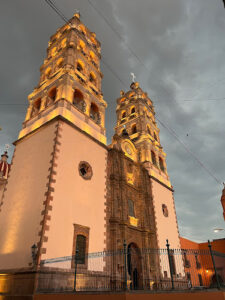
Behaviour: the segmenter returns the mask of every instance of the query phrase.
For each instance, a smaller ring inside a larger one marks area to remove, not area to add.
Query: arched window
[[[58,48],[54,47],[51,52],[51,56],[54,57],[57,53],[57,49]]]
[[[123,118],[121,119],[126,118],[126,112],[123,112],[121,118]]]
[[[86,55],[85,49],[85,45],[84,41],[80,40],[79,44],[79,48],[81,52],[85,57]]]
[[[61,58],[57,60],[57,64],[58,68],[61,68],[63,64],[63,58]]]
[[[86,33],[86,28],[82,25],[79,26],[79,30],[84,36]]]
[[[154,152],[152,150],[151,153],[152,162],[156,167],[157,165],[156,160],[156,156]]]
[[[94,120],[96,123],[100,123],[100,117],[99,110],[97,105],[93,103],[91,103],[90,112],[90,118]]]
[[[41,98],[37,99],[33,104],[33,108],[32,110],[31,117],[32,117],[36,115],[37,115],[40,110],[41,104]]]
[[[164,173],[165,169],[164,164],[162,159],[163,158],[159,157],[159,164],[160,168]]]
[[[90,51],[90,56],[91,60],[95,61],[96,57],[93,51]]]
[[[77,63],[77,67],[76,67],[79,72],[82,72],[83,70],[83,66],[81,62],[79,60]]]
[[[55,101],[57,92],[56,88],[52,88],[54,89],[51,89],[48,95],[47,104],[47,106],[51,104]]]
[[[131,110],[131,114],[134,114],[135,112],[135,108],[134,106]]]
[[[89,76],[89,78],[90,82],[95,83],[96,79],[96,77],[94,73],[92,71]]]
[[[131,134],[133,134],[137,133],[137,129],[136,124],[134,124],[131,129]]]
[[[150,136],[151,134],[151,132],[149,126],[147,126],[147,132]]]
[[[157,137],[155,131],[154,134],[154,138],[157,142]]]
[[[135,217],[134,208],[134,202],[133,201],[129,199],[128,202],[128,210],[129,216],[134,217]]]
[[[84,100],[83,94],[77,89],[75,89],[73,96],[73,105],[74,105],[80,110],[83,112],[85,112],[86,108],[86,104]]]
[[[61,47],[64,48],[65,48],[67,43],[67,39],[65,37],[61,42]]]
[[[83,235],[77,235],[76,240],[76,253],[77,263],[80,264],[85,264],[86,248],[86,237]]]
[[[48,67],[45,72],[45,76],[48,78],[49,77],[51,72],[51,68],[49,67]]]

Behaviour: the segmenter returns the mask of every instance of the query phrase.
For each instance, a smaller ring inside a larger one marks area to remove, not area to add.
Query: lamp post
[[[223,231],[225,230],[221,228],[215,228],[213,231],[216,233]]]

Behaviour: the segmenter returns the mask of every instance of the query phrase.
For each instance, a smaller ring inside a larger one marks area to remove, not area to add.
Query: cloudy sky
[[[107,137],[110,144],[116,119],[116,101],[121,89],[128,90],[131,82],[130,72],[134,72],[143,90],[147,92],[154,103],[157,116],[165,125],[175,131],[180,140],[192,151],[220,182],[225,181],[225,114],[225,11],[221,0],[88,0],[54,0],[55,4],[70,19],[77,8],[80,12],[82,20],[96,34],[102,45],[102,71],[104,75],[102,86],[104,97],[108,104],[106,116]],[[16,140],[25,116],[28,95],[38,83],[40,67],[44,59],[49,38],[56,30],[64,24],[58,15],[42,0],[8,0],[0,2],[0,17],[1,21],[0,34],[1,38],[0,57],[0,118],[0,149],[2,153],[5,144],[10,144]],[[198,241],[204,241],[224,237],[224,232],[214,234],[213,227],[225,228],[220,201],[222,185],[217,183],[184,148],[166,128],[159,123],[161,143],[167,155],[168,172],[175,190],[175,199],[180,235]],[[11,159],[13,145],[9,150]]]

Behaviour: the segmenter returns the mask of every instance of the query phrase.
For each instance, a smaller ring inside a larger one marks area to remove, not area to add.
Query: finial
[[[130,74],[132,78],[132,82],[135,82],[136,77],[134,73],[131,72]]]
[[[10,145],[9,144],[5,144],[5,149],[6,153],[10,148]]]
[[[74,17],[78,17],[76,18],[80,19],[80,11],[76,9],[74,15]]]

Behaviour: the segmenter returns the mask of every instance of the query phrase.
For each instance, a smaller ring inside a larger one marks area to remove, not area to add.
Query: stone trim
[[[41,212],[42,219],[40,223],[41,228],[38,234],[40,238],[38,245],[37,265],[40,263],[41,259],[41,255],[46,253],[47,249],[44,246],[44,242],[45,244],[48,240],[47,231],[49,231],[50,227],[48,223],[51,219],[51,217],[50,213],[52,209],[51,201],[53,201],[53,194],[55,190],[54,187],[53,187],[56,181],[54,177],[57,173],[55,169],[57,166],[56,162],[58,158],[57,152],[58,154],[60,151],[58,147],[58,146],[62,144],[59,142],[59,138],[62,136],[58,133],[62,130],[61,126],[60,121],[59,119],[57,123],[55,126],[55,131],[54,133],[55,135],[53,139],[53,150],[51,153],[51,158],[49,162],[50,166],[48,170],[49,172],[48,176],[47,177],[47,182],[46,184],[47,190],[44,194],[45,199],[43,202],[44,209]]]
[[[60,115],[59,115],[54,118],[41,125],[40,127],[36,129],[31,132],[30,132],[21,138],[12,143],[15,146],[24,139],[27,138],[32,134],[33,134],[39,130],[43,127],[47,125],[49,125],[53,122],[61,120],[62,121],[66,123],[74,128],[80,132],[85,135],[93,141],[97,143],[99,145],[108,150],[109,150],[109,147],[106,145],[97,140],[93,137],[84,131],[82,130],[74,124],[69,121]]]

